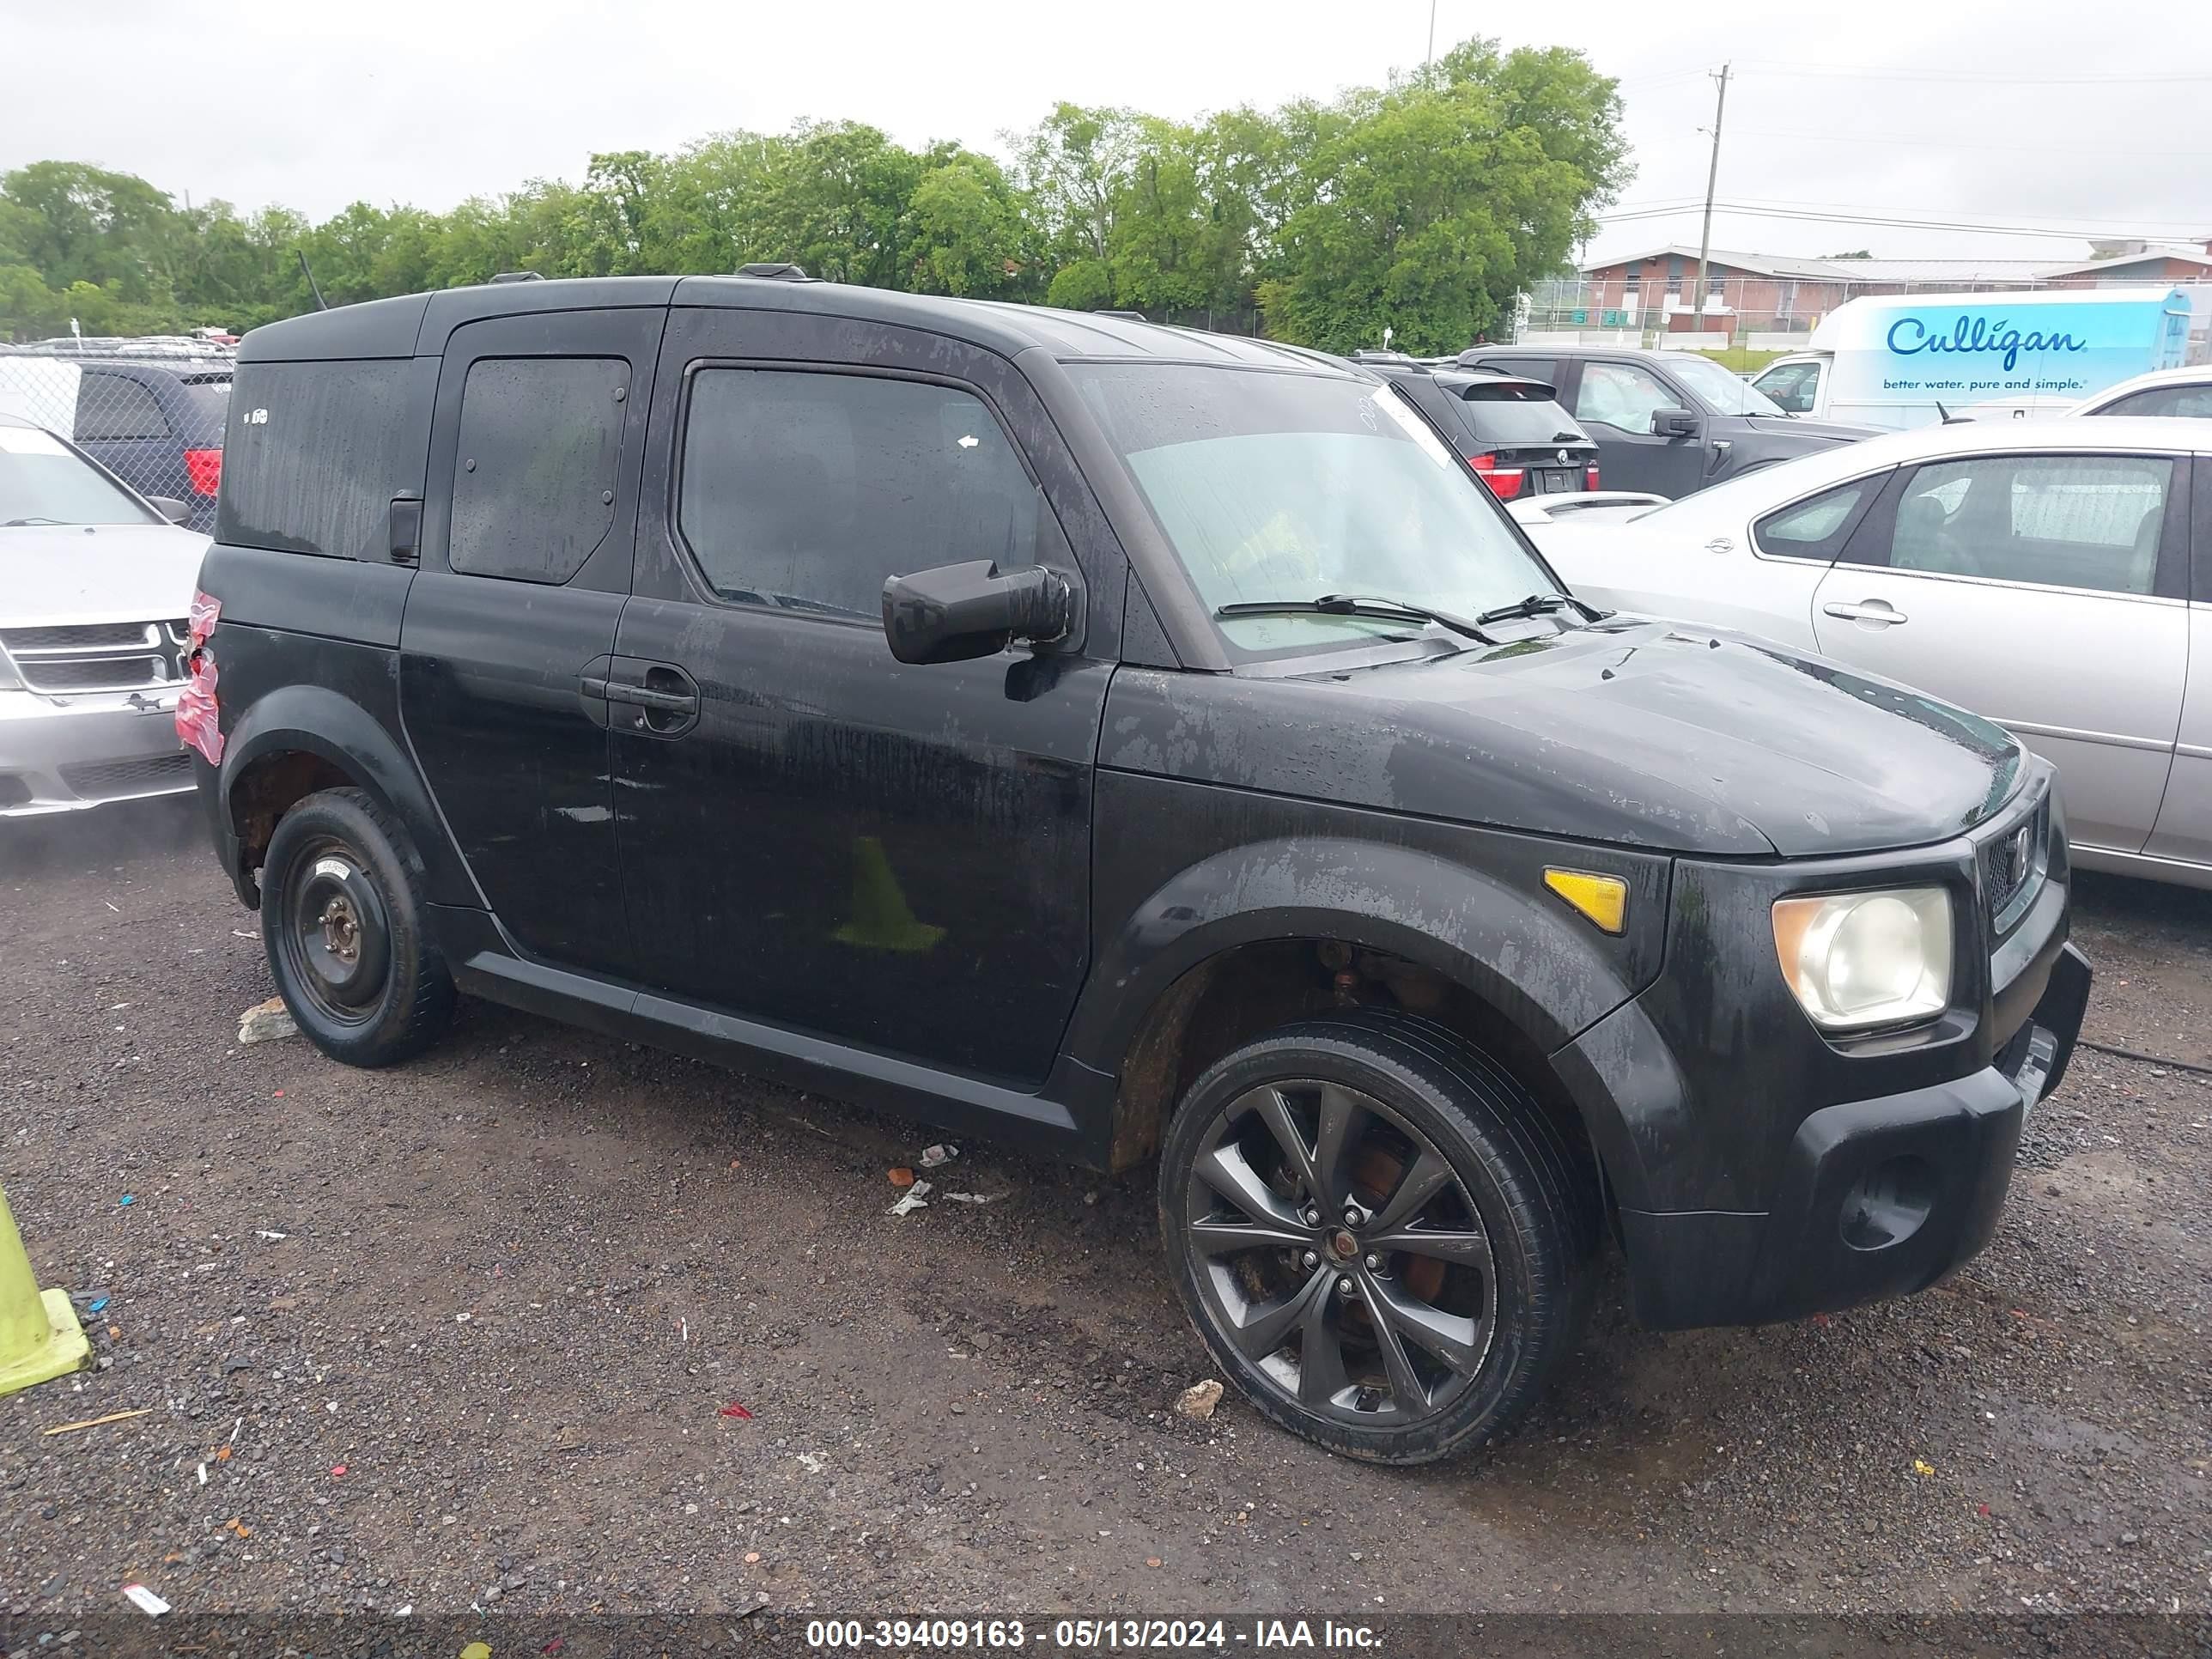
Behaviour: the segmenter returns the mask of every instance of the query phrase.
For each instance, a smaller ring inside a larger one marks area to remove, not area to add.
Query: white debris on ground
[[[1179,1415],[1194,1421],[1209,1420],[1224,1394],[1224,1385],[1218,1380],[1206,1379],[1185,1390],[1177,1399],[1175,1409]]]
[[[237,1034],[237,1041],[242,1044],[252,1044],[289,1038],[297,1034],[297,1025],[287,1010],[281,996],[272,998],[247,1010],[240,1017]]]

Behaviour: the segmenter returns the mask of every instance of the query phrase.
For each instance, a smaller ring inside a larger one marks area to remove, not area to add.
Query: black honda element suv
[[[1452,443],[1365,370],[1266,343],[1103,318],[809,283],[785,266],[752,276],[514,283],[349,306],[253,331],[238,354],[216,541],[205,558],[185,726],[222,866],[262,922],[274,979],[302,1031],[336,1060],[383,1066],[435,1042],[462,992],[1117,1170],[1154,1158],[1170,1273],[1201,1339],[1260,1412],[1341,1453],[1413,1463],[1501,1431],[1572,1346],[1601,1247],[1618,1244],[1636,1314],[1656,1328],[1778,1320],[1922,1289],[1980,1249],[1997,1224],[2024,1116],[2064,1075],[2090,979],[2069,937],[2069,848],[2051,772],[1996,726],[1903,689],[1745,638],[1594,612],[1563,589]]]

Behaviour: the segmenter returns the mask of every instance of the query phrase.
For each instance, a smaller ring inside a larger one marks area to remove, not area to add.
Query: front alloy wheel
[[[1495,1329],[1496,1292],[1489,1237],[1462,1182],[1429,1136],[1371,1094],[1319,1078],[1261,1083],[1234,1098],[1216,1117],[1186,1184],[1184,1240],[1210,1316],[1272,1386],[1307,1410],[1354,1424],[1413,1425],[1444,1412],[1478,1373]]]
[[[1178,1291],[1207,1346],[1259,1411],[1332,1449],[1383,1462],[1418,1463],[1499,1431],[1534,1398],[1559,1356],[1571,1347],[1599,1228],[1595,1176],[1587,1155],[1514,1078],[1446,1027],[1401,1015],[1360,1010],[1285,1028],[1227,1055],[1194,1084],[1171,1124],[1162,1154],[1162,1224]]]

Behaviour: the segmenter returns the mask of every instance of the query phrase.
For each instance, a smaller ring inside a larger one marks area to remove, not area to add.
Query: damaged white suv
[[[177,528],[166,516],[183,505],[141,498],[69,444],[44,429],[0,414],[0,817],[33,816],[191,790],[194,777],[173,722],[177,697],[185,683],[185,620],[206,537]]]

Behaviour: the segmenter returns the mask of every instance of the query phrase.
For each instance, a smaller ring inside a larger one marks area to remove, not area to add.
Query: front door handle
[[[665,690],[610,681],[600,683],[601,689],[595,693],[611,702],[632,705],[657,713],[696,714],[700,702],[696,691]]]
[[[1824,614],[1832,617],[1881,627],[1906,623],[1908,617],[1881,600],[1873,600],[1863,604],[1829,603],[1823,606]]]

